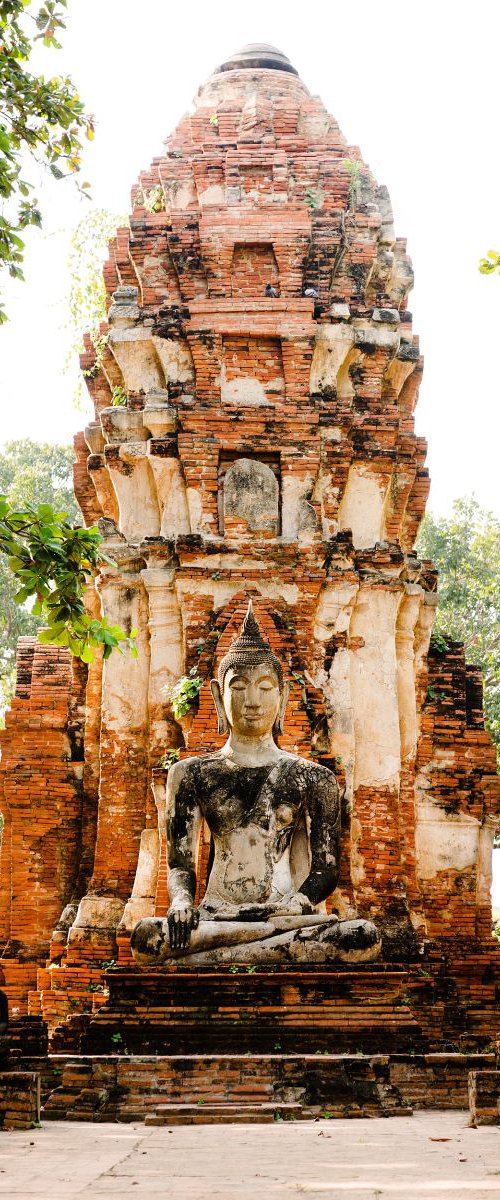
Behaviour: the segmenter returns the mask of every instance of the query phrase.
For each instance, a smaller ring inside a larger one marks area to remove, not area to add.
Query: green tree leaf
[[[63,18],[68,0],[56,0],[41,6],[28,0],[0,0],[0,195],[2,199],[2,211],[0,219],[0,266],[14,278],[23,279],[22,267],[25,245],[22,234],[27,225],[41,225],[41,216],[36,201],[27,199],[32,186],[24,174],[32,164],[42,165],[58,180],[79,170],[83,137],[92,125],[92,118],[84,112],[84,106],[72,81],[61,77],[47,78],[29,68],[33,42],[40,42],[49,49],[60,49],[60,44],[56,39],[56,31],[64,26]],[[7,318],[0,304],[0,323]]]
[[[433,638],[450,638],[464,642],[467,661],[482,666],[484,675],[484,696],[486,724],[496,745],[500,750],[500,521],[491,514],[482,510],[473,498],[464,497],[454,501],[451,517],[436,518],[430,513],[424,518],[417,543],[417,551],[420,557],[431,559],[439,572],[438,597],[438,611]]]

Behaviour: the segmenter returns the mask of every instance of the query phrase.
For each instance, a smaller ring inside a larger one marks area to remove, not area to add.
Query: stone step
[[[161,1126],[194,1124],[237,1123],[263,1123],[281,1120],[290,1120],[307,1119],[309,1115],[300,1103],[243,1103],[214,1102],[205,1104],[174,1103],[158,1105],[155,1112],[145,1117],[145,1126]]]

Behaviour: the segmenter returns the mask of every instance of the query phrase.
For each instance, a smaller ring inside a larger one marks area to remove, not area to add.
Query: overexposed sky
[[[500,9],[494,0],[479,0],[473,5],[447,0],[387,0],[350,3],[322,0],[293,8],[288,0],[254,0],[250,6],[214,0],[172,6],[163,0],[69,0],[68,27],[61,52],[37,50],[37,60],[47,73],[70,73],[96,123],[96,140],[86,146],[83,178],[91,180],[93,203],[119,212],[128,210],[131,185],[191,103],[198,86],[220,62],[249,40],[276,43],[290,58],[311,91],[320,95],[351,143],[357,144],[379,181],[389,185],[398,236],[406,236],[417,280],[410,302],[426,363],[417,416],[417,431],[428,438],[432,486],[430,508],[446,512],[455,496],[473,491],[482,505],[499,512],[500,374],[497,349],[500,312],[500,278],[479,275],[477,259],[491,247],[500,247],[500,176],[498,90],[495,56],[500,40]],[[63,372],[69,338],[64,329],[68,280],[66,262],[69,236],[87,207],[70,182],[48,182],[38,191],[44,215],[44,232],[30,231],[25,284],[8,285],[9,324],[0,329],[1,441],[21,436],[65,442],[85,421],[72,405],[73,379]]]

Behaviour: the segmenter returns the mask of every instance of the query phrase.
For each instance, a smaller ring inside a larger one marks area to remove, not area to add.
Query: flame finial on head
[[[232,643],[227,654],[221,660],[218,670],[218,680],[222,688],[227,670],[254,666],[268,662],[278,678],[280,690],[283,686],[283,670],[280,661],[274,653],[269,643],[263,636],[253,612],[252,602],[250,599],[248,607],[239,636]]]
[[[258,646],[264,648],[268,651],[271,649],[269,644],[262,634],[253,610],[252,600],[250,599],[239,637],[234,641],[233,645],[242,647],[247,644],[253,647]]]

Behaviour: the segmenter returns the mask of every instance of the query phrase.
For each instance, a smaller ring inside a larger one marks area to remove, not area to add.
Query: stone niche
[[[279,272],[272,244],[265,243],[248,244],[236,243],[234,247],[231,273],[232,277],[232,297],[261,297],[264,293],[266,284],[270,283],[279,294]]]
[[[218,493],[219,527],[221,535],[229,536],[247,533],[269,538],[279,536],[281,523],[280,506],[280,475],[278,458],[274,459],[269,456],[266,461],[253,457],[241,456],[226,460],[222,459],[219,466],[219,489]]]

